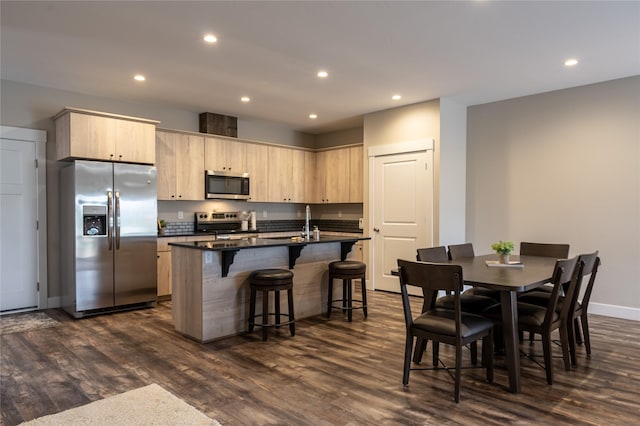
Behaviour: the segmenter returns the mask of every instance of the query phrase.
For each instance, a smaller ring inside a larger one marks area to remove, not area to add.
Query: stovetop
[[[240,212],[195,212],[195,226],[194,233],[206,235],[214,235],[240,233],[247,231],[242,231],[242,216]]]

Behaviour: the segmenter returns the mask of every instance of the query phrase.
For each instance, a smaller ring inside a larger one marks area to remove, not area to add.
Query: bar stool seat
[[[250,275],[249,281],[250,285],[250,311],[248,321],[248,332],[252,333],[255,326],[262,327],[262,341],[267,341],[267,331],[268,327],[274,327],[278,328],[284,325],[289,325],[290,332],[291,336],[295,336],[295,322],[292,287],[293,289],[293,272],[283,269],[264,269],[253,271]],[[288,314],[280,313],[280,291],[287,291],[288,305]],[[256,315],[256,298],[257,292],[262,292],[262,313]],[[269,312],[269,296],[270,292],[274,292],[275,297],[274,304],[275,312]],[[269,323],[269,316],[275,316],[275,323]],[[262,323],[255,323],[256,317],[261,317]],[[287,317],[287,322],[281,322],[281,316]]]
[[[347,313],[349,322],[352,322],[352,311],[355,309],[362,309],[365,318],[367,318],[366,283],[366,264],[358,261],[334,261],[329,264],[328,306],[327,311],[327,318],[330,318],[333,309],[341,309],[343,313]],[[333,279],[343,279],[343,288],[342,299],[333,299]],[[362,300],[354,300],[352,296],[353,279],[361,279]],[[341,306],[333,305],[337,302],[341,302]],[[353,306],[353,302],[359,303],[359,306]]]

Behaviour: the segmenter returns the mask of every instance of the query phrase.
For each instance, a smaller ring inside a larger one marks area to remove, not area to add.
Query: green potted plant
[[[499,242],[492,244],[491,248],[498,254],[500,258],[500,262],[505,264],[509,262],[509,258],[514,249],[514,243],[510,241],[504,241],[500,240]]]
[[[158,231],[159,235],[164,235],[166,230],[167,222],[163,219],[159,219],[158,222]]]

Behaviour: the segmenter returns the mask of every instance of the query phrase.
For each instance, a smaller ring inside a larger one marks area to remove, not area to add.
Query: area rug
[[[221,426],[216,420],[212,419],[156,384],[152,384],[147,386],[97,401],[59,413],[38,418],[21,424],[28,426],[52,426],[121,425],[204,425]]]
[[[38,329],[60,326],[60,322],[52,318],[43,312],[35,312],[31,313],[15,314],[0,316],[0,335],[15,333]]]

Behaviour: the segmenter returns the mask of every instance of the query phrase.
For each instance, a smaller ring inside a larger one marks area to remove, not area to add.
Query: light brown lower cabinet
[[[171,281],[171,251],[157,251],[157,296],[164,299],[170,297],[172,288]]]

